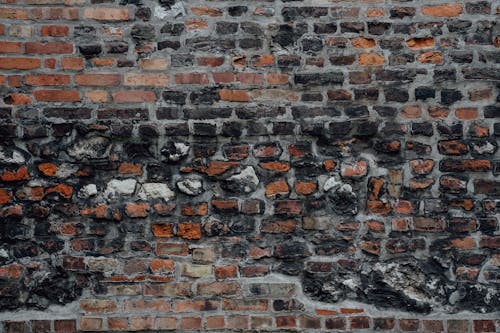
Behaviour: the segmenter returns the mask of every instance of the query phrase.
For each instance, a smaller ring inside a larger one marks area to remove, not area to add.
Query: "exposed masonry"
[[[0,0],[0,291],[0,333],[103,331],[285,331],[500,332],[500,268],[498,212],[500,190],[498,140],[500,133],[500,1],[422,1],[400,0],[333,1]]]

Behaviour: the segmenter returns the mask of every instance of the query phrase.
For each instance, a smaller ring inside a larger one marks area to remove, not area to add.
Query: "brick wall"
[[[500,268],[498,210],[500,199],[498,139],[500,131],[500,1],[324,0],[213,1],[193,0],[0,0],[0,332],[151,331],[307,331],[500,332]]]

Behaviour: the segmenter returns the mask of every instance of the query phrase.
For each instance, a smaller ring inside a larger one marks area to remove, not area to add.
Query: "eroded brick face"
[[[498,140],[500,133],[500,2],[491,0],[429,1],[224,1],[0,0],[0,332],[159,331],[304,331],[499,332],[500,241],[497,210],[500,200]]]

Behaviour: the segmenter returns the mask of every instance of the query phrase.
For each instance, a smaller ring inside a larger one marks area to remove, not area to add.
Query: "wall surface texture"
[[[165,331],[317,332],[321,331],[466,332],[500,332],[500,152],[500,1],[404,0],[219,0],[0,0],[0,332]]]

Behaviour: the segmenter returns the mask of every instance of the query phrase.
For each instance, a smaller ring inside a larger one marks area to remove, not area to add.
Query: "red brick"
[[[31,100],[30,95],[23,94],[17,93],[11,93],[4,99],[4,103],[6,104],[13,105],[27,105],[31,103]]]
[[[423,320],[423,328],[424,332],[444,332],[444,326],[442,321],[438,320]]]
[[[25,76],[24,83],[28,85],[39,86],[62,86],[70,84],[70,76],[61,74],[40,74],[36,75],[29,75]]]
[[[149,203],[126,203],[125,207],[125,211],[128,216],[132,218],[140,218],[147,217],[150,209],[150,207]]]
[[[177,327],[178,322],[177,318],[173,317],[157,317],[155,320],[155,325],[156,329],[161,330],[175,330]]]
[[[495,320],[474,320],[473,323],[473,332],[475,333],[492,332],[496,332],[495,324]]]
[[[199,66],[216,67],[223,65],[225,58],[223,57],[201,57],[197,59],[197,62]]]
[[[116,86],[120,85],[120,81],[121,79],[120,74],[76,74],[75,77],[75,84],[82,86]]]
[[[247,329],[249,324],[249,317],[245,315],[232,315],[227,317],[226,322],[226,328],[233,329]]]
[[[113,100],[117,103],[132,103],[155,102],[157,98],[155,92],[151,91],[137,90],[122,90],[112,94]]]
[[[25,45],[27,55],[28,54],[69,54],[73,53],[73,44],[69,43],[61,42],[45,42],[47,43],[39,42],[27,42]]]
[[[55,320],[54,323],[54,327],[55,333],[76,333],[77,331],[76,324],[76,320],[71,319],[68,319],[64,320]]]
[[[266,75],[267,79],[267,83],[271,85],[283,85],[288,84],[289,79],[289,75],[288,74],[276,73],[269,73]]]
[[[113,317],[108,317],[108,328],[112,331],[124,331],[128,329],[128,322],[127,318]]]
[[[229,83],[234,81],[234,74],[231,72],[220,72],[218,73],[212,73],[212,78],[213,76],[214,83],[218,84],[219,83]]]
[[[370,318],[366,316],[355,316],[349,318],[350,326],[351,329],[366,329],[370,328]]]
[[[205,321],[205,325],[206,329],[210,330],[217,329],[221,329],[225,328],[225,318],[222,316],[212,316],[210,317],[206,317]]]
[[[176,84],[207,84],[209,83],[207,74],[205,73],[177,73],[179,74],[175,74],[175,80]]]
[[[24,267],[18,264],[12,264],[8,265],[0,266],[0,276],[1,278],[12,279],[20,279],[22,275],[24,268]]]
[[[35,90],[33,93],[34,98],[38,101],[53,102],[76,102],[81,100],[80,93],[76,90]]]
[[[65,37],[69,36],[69,27],[67,26],[49,25],[47,26],[42,26],[41,29],[41,36],[44,37]]]
[[[22,47],[22,43],[18,42],[2,41],[0,41],[0,54],[5,53],[23,53]]]
[[[151,270],[153,273],[172,272],[175,270],[175,265],[174,261],[170,260],[162,259],[155,259],[157,258],[150,260],[150,266]]]
[[[419,320],[417,319],[400,319],[399,322],[399,326],[402,331],[407,332],[414,332],[418,331],[419,325]]]
[[[240,284],[236,282],[203,282],[198,284],[197,291],[198,295],[203,296],[218,296],[237,295],[240,291]]]
[[[130,320],[130,326],[131,330],[136,331],[146,330],[150,330],[154,328],[153,321],[153,317],[143,316],[139,316],[135,317],[131,317]]]
[[[176,235],[185,239],[201,239],[202,236],[201,231],[201,225],[200,223],[192,222],[182,222],[178,224],[178,228],[177,233]]]
[[[101,318],[83,317],[81,318],[80,319],[80,329],[84,331],[99,331],[102,329],[103,325],[103,319]]]
[[[236,79],[238,81],[245,84],[251,84],[258,85],[262,84],[263,80],[263,74],[257,73],[238,73]]]
[[[297,325],[295,316],[289,315],[291,316],[278,316],[274,319],[276,319],[276,326],[279,328],[287,329],[288,328],[296,328]]]
[[[189,330],[200,329],[201,327],[201,317],[182,317],[181,320],[180,326],[181,330]]]
[[[45,7],[43,8],[35,8],[31,10],[32,15],[32,19],[41,20],[77,20],[79,17],[79,8],[73,8],[51,7]]]
[[[80,70],[84,68],[84,59],[82,58],[62,58],[61,61],[61,67],[62,69],[71,70]]]
[[[478,116],[478,112],[477,108],[457,108],[455,112],[456,117],[459,119],[463,120],[467,120],[476,119]]]
[[[236,265],[230,265],[228,266],[221,266],[215,267],[215,275],[216,279],[223,279],[236,278],[237,276],[238,270],[238,266]]]

